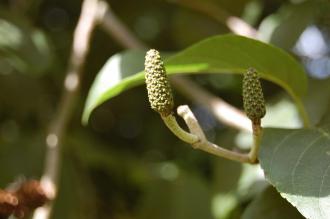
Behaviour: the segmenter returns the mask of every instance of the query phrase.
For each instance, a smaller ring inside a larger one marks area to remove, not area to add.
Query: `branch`
[[[74,32],[73,43],[67,73],[65,78],[62,96],[58,108],[54,117],[50,124],[49,131],[46,138],[46,144],[47,148],[46,150],[45,167],[43,175],[41,179],[41,185],[48,197],[54,200],[56,196],[59,178],[59,174],[61,158],[61,148],[68,124],[72,116],[76,99],[79,93],[79,88],[84,65],[89,48],[89,44],[92,32],[96,24],[97,6],[98,0],[83,0],[81,14]],[[50,218],[53,203],[51,202],[47,205],[36,210],[33,219],[45,219]]]
[[[99,16],[100,26],[111,36],[119,43],[125,48],[134,49],[143,49],[147,47],[144,43],[137,38],[132,31],[129,30],[126,26],[113,12],[107,2],[103,1],[100,1],[99,6]]]
[[[233,33],[244,36],[252,38],[256,38],[257,34],[257,30],[243,20],[238,17],[231,15],[226,11],[216,5],[216,4],[209,1],[205,2],[206,1],[188,0],[169,0],[169,1],[180,5],[206,15],[223,24],[227,26]]]
[[[251,122],[246,116],[243,112],[229,104],[222,99],[210,93],[203,88],[197,84],[183,77],[174,76],[171,81],[178,91],[186,97],[191,100],[205,107],[221,122],[237,129],[252,132]]]
[[[238,109],[232,106],[220,98],[210,93],[200,86],[192,81],[188,79],[181,76],[177,76],[170,78],[173,85],[179,92],[194,102],[201,104],[206,107],[209,111],[213,113],[217,119],[223,123],[235,128],[246,131],[252,132],[250,120],[245,116],[245,114]],[[102,1],[102,4],[99,4],[100,17],[100,24],[102,28],[124,47],[130,49],[145,49],[147,46],[134,35],[122,21],[118,18],[107,4],[107,3]]]
[[[256,163],[259,146],[259,137],[262,132],[254,132],[261,130],[261,118],[266,114],[262,90],[258,76],[256,71],[252,68],[248,70],[243,79],[243,97],[244,107],[250,120],[251,118],[255,139],[254,144],[251,148],[251,152],[248,154],[243,154],[231,151],[216,145],[207,140],[197,120],[187,105],[178,107],[178,112],[184,119],[190,130],[190,133],[181,128],[173,115],[174,99],[165,68],[159,52],[155,49],[151,49],[146,53],[145,62],[145,79],[149,102],[152,109],[160,115],[166,125],[178,138],[187,143],[192,145],[194,148],[203,150],[209,153],[232,160],[250,163]]]
[[[249,163],[253,164],[257,163],[257,156],[259,145],[259,141],[254,143],[254,145],[252,145],[250,153],[246,154],[239,153],[234,151],[228,150],[213,143],[208,141],[197,120],[187,105],[178,106],[177,110],[178,114],[183,118],[190,131],[190,135],[195,135],[199,139],[196,143],[191,144],[193,148],[202,150],[208,153],[231,160],[236,161],[243,163]],[[186,142],[189,143],[191,142]]]

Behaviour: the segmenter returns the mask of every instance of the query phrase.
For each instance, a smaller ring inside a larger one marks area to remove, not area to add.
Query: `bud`
[[[244,75],[243,80],[243,100],[244,108],[245,112],[247,115],[254,123],[260,121],[260,119],[264,116],[266,112],[265,107],[265,102],[262,89],[261,86],[258,75],[255,69],[250,67]]]
[[[153,49],[152,49],[147,52],[145,59],[145,76],[148,94],[149,101],[151,105],[151,108],[165,117],[171,114],[174,104],[173,99],[172,92],[163,62],[158,51]]]
[[[19,202],[16,196],[10,192],[6,191],[0,189],[0,218],[6,218],[14,212],[19,203]]]

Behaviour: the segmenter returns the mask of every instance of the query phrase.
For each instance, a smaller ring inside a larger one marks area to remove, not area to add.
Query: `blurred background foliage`
[[[99,107],[93,114],[87,128],[81,125],[81,114],[88,90],[97,73],[109,57],[125,49],[98,27],[93,37],[87,61],[79,100],[64,143],[60,190],[56,204],[53,218],[69,219],[102,218],[127,219],[133,218],[210,219],[303,218],[264,181],[262,172],[258,166],[243,165],[221,159],[195,150],[179,141],[167,130],[157,114],[149,109],[145,87],[137,87],[118,96]],[[39,178],[43,169],[45,146],[44,141],[49,122],[54,115],[59,99],[67,66],[74,28],[80,13],[81,0],[1,0],[0,5],[0,184],[2,189],[18,177]],[[301,61],[310,77],[310,90],[304,101],[315,125],[328,109],[330,62],[329,55],[330,7],[328,1],[316,0],[237,0],[192,0],[200,3],[213,5],[230,14],[241,18],[259,30],[260,39],[285,49]],[[148,45],[160,50],[175,52],[211,35],[228,33],[229,29],[224,23],[209,16],[182,6],[174,0],[109,1],[112,9],[135,34]],[[220,145],[229,145],[246,150],[251,140],[247,134],[236,131],[221,124],[202,106],[191,103],[185,97],[175,93],[177,104],[190,104],[209,138]],[[283,91],[269,82],[263,82],[268,106],[268,114],[264,121],[265,126],[290,127],[302,127],[295,106]],[[201,75],[190,77],[218,96],[241,108],[241,77],[236,75]]]

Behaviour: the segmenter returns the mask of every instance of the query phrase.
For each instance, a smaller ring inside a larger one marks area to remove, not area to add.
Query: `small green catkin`
[[[245,112],[250,119],[253,123],[259,123],[261,118],[263,118],[266,112],[265,106],[265,102],[261,85],[258,75],[257,71],[253,68],[249,68],[245,74],[244,73],[243,82],[243,100],[244,108]]]
[[[158,51],[154,49],[150,49],[146,54],[145,61],[145,77],[147,88],[149,101],[152,109],[159,113],[165,117],[171,114],[173,109],[174,103],[173,99],[172,92],[163,62]]]

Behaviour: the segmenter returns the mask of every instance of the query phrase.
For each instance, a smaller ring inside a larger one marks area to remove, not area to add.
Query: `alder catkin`
[[[145,77],[147,88],[149,101],[152,109],[161,114],[161,116],[167,116],[171,114],[173,109],[174,104],[173,99],[172,92],[163,62],[158,51],[154,49],[152,49],[147,52],[145,59]]]
[[[266,112],[265,107],[265,102],[261,85],[257,72],[254,68],[249,68],[245,74],[244,73],[243,82],[243,99],[244,109],[246,114],[250,119],[252,122],[256,122],[260,121],[261,118],[263,118]]]

